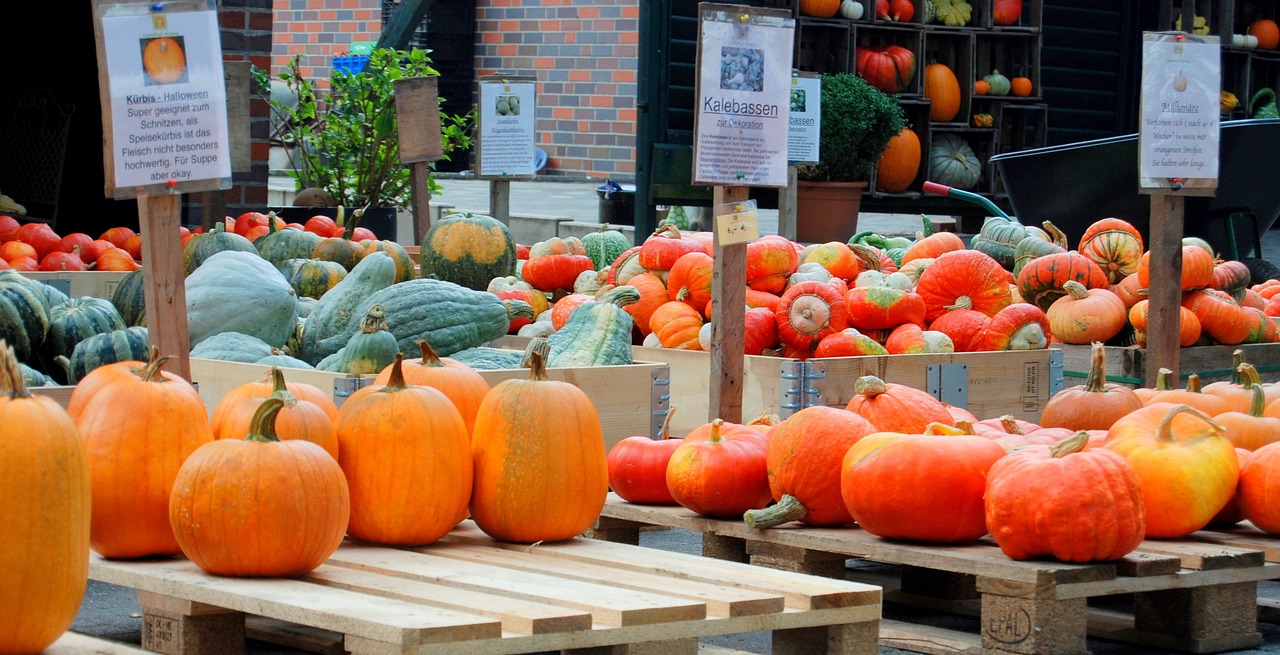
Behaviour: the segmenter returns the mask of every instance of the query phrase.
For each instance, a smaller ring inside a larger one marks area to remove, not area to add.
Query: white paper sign
[[[480,83],[478,167],[477,174],[482,177],[533,176],[536,172],[535,160],[536,136],[536,84],[532,81],[493,80]]]
[[[792,79],[789,108],[788,159],[791,163],[806,164],[815,164],[819,161],[820,151],[821,105],[821,79],[816,73],[796,73]]]
[[[124,190],[145,191],[146,187],[172,188],[176,186],[185,191],[230,188],[231,160],[226,111],[226,88],[216,11],[188,11],[106,16],[102,19],[111,111],[113,169],[118,198]],[[214,184],[189,184],[212,180]]]
[[[1140,131],[1140,153],[1139,172],[1142,188],[1179,188],[1188,180],[1217,180],[1219,163],[1220,49],[1217,37],[1166,33],[1144,34]]]
[[[785,187],[787,182],[789,115],[794,19],[747,13],[742,10],[706,10],[701,15],[699,43],[699,85],[697,99],[697,133],[695,138],[694,184]]]

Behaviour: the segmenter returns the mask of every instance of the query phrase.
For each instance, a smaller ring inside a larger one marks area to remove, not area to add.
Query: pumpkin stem
[[[1239,368],[1241,364],[1245,363],[1244,352],[1242,349],[1235,349],[1232,354],[1232,368],[1231,383],[1239,385],[1243,384],[1243,380]]]
[[[885,382],[881,379],[875,376],[860,376],[855,382],[854,393],[873,397],[887,392],[887,387]]]
[[[1085,386],[1085,391],[1099,393],[1106,391],[1106,377],[1105,354],[1103,343],[1095,341],[1091,345],[1091,363]]]
[[[536,320],[536,312],[530,303],[516,299],[503,299],[502,302],[507,311],[508,320],[514,320],[518,318],[524,318],[531,321]]]
[[[975,435],[976,432],[972,423],[967,419],[957,419],[954,427],[960,430],[962,434],[969,435]],[[946,425],[944,424],[935,422],[926,426],[926,430],[932,428],[936,425]]]
[[[360,324],[360,329],[363,334],[370,334],[387,330],[385,310],[381,304],[373,304],[367,311]]]
[[[922,231],[918,233],[924,236],[930,236],[935,232],[935,228],[932,222],[927,215],[922,213],[921,215],[922,223]],[[917,237],[918,240],[923,237]]]
[[[1060,458],[1070,454],[1078,452],[1084,449],[1089,440],[1089,435],[1087,431],[1080,430],[1071,436],[1056,443],[1050,447],[1050,453],[1052,458]]]
[[[1002,426],[1005,431],[1012,435],[1025,435],[1025,433],[1013,415],[1009,414],[1005,414],[1000,417],[1000,421]]]
[[[164,382],[168,379],[162,376],[162,368],[173,356],[159,356],[159,347],[152,345],[150,351],[150,358],[148,363],[143,367],[134,370],[135,374],[143,381],[148,382]]]
[[[681,238],[681,234],[679,230],[675,225],[669,223],[658,227],[651,235],[655,237],[660,236],[677,239]]]
[[[1042,224],[1044,230],[1050,237],[1050,241],[1056,245],[1064,249],[1068,249],[1068,240],[1065,234],[1055,225],[1050,221],[1044,221]]]
[[[276,432],[276,419],[280,410],[284,407],[285,403],[283,399],[274,396],[264,400],[255,412],[250,425],[249,431],[245,438],[246,441],[269,442],[279,442],[280,440]]]
[[[942,436],[970,436],[974,435],[972,426],[967,420],[961,419],[955,425],[951,425],[941,422],[931,422],[923,429],[922,434]],[[963,422],[963,426],[959,425]]]
[[[530,380],[541,381],[547,380],[546,363],[550,354],[550,345],[544,337],[535,337],[527,346],[521,365],[530,368]]]
[[[0,339],[0,392],[6,395],[11,399],[32,397],[24,383],[19,367],[15,349],[7,344],[4,339]]]
[[[748,426],[764,426],[769,427],[774,426],[781,422],[781,417],[776,414],[768,412],[763,413],[746,424]]]
[[[1249,363],[1243,363],[1238,366],[1237,370],[1242,380],[1241,385],[1243,388],[1248,389],[1261,384],[1261,379],[1256,367]]]
[[[1173,371],[1163,367],[1158,370],[1155,384],[1153,389],[1158,391],[1169,390],[1173,390],[1172,381]]]
[[[1225,428],[1200,410],[1184,404],[1178,404],[1168,411],[1157,428],[1156,435],[1157,439],[1163,442],[1172,443],[1178,440],[1173,436],[1171,425],[1174,417],[1181,413],[1189,413],[1201,419],[1210,426],[1220,437],[1224,434]]]
[[[743,516],[744,523],[750,528],[757,529],[765,529],[786,523],[803,519],[808,515],[807,507],[793,495],[784,494],[777,502],[765,508],[747,510]]]
[[[708,441],[713,442],[718,442],[722,441],[721,430],[724,423],[723,419],[717,418],[710,421],[710,431]]]
[[[295,406],[297,401],[289,391],[284,376],[283,371],[278,367],[272,366],[270,372],[272,378],[273,390],[270,397],[274,397],[282,399],[287,407]]]
[[[1067,280],[1063,285],[1063,289],[1075,300],[1079,301],[1088,299],[1088,288],[1074,280]]]
[[[972,298],[966,295],[957,296],[954,303],[943,307],[949,311],[959,309],[972,309]]]
[[[665,440],[670,439],[669,427],[677,407],[673,406],[669,406],[660,429],[659,440]]]
[[[420,362],[422,366],[431,367],[440,367],[445,366],[438,354],[426,340],[418,340],[417,343],[420,347],[422,356]]]
[[[1266,404],[1266,397],[1264,388],[1262,384],[1258,383],[1251,386],[1250,388],[1252,395],[1250,407],[1249,411],[1249,415],[1253,417],[1263,417]],[[1254,375],[1257,375],[1256,370]]]
[[[1197,373],[1191,373],[1188,377],[1186,385],[1186,390],[1190,392],[1201,393],[1202,391],[1201,381]]]
[[[392,392],[403,390],[408,386],[403,375],[403,353],[397,352],[393,361],[388,381],[381,390]]]

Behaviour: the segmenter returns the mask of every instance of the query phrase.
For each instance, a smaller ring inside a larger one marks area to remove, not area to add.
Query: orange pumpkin
[[[1030,96],[1033,90],[1033,84],[1030,78],[1019,76],[1010,79],[1010,94],[1014,96],[1025,97]]]
[[[598,519],[608,492],[608,471],[600,419],[590,398],[574,384],[547,379],[545,363],[550,349],[544,338],[535,338],[527,350],[530,378],[504,380],[491,389],[480,406],[472,440],[472,456],[475,474],[470,510],[477,527],[496,540],[517,543],[553,542],[573,538],[588,528]]]
[[[403,355],[397,353],[387,384],[365,386],[348,397],[340,407],[337,428],[339,443],[339,462],[349,485],[351,509],[348,534],[355,539],[376,544],[409,546],[431,544],[454,528],[465,517],[472,492],[471,440],[460,412],[443,392],[427,386],[408,386],[403,375]]]
[[[1184,306],[1179,307],[1179,344],[1183,347],[1189,347],[1195,345],[1200,339],[1202,332],[1202,327],[1199,319],[1194,312]],[[1135,330],[1143,335],[1142,340],[1145,344],[1145,334],[1148,329],[1148,313],[1150,304],[1148,299],[1144,297],[1130,307],[1127,313],[1128,320]]]
[[[1265,415],[1267,400],[1265,389],[1258,378],[1257,370],[1252,368],[1247,374],[1251,376],[1252,385],[1248,389],[1251,401],[1247,411],[1226,411],[1213,415],[1213,420],[1223,427],[1226,438],[1232,442],[1235,447],[1253,451],[1266,445],[1280,440],[1280,418]],[[1212,397],[1210,394],[1200,394]]]
[[[640,295],[640,300],[623,306],[623,310],[632,316],[636,330],[642,338],[651,334],[650,320],[655,310],[663,304],[669,301],[668,287],[660,277],[652,273],[642,272],[629,278],[626,284],[635,288]]]
[[[1183,245],[1181,249],[1182,254],[1181,277],[1181,290],[1188,291],[1208,287],[1212,281],[1215,262],[1214,256],[1208,249],[1195,245]],[[1150,274],[1149,265],[1150,251],[1145,251],[1139,259],[1137,272],[1139,276],[1139,284],[1144,288],[1150,288]]]
[[[1235,493],[1239,476],[1239,464],[1233,444],[1223,436],[1222,428],[1201,412],[1189,406],[1169,403],[1153,403],[1119,418],[1109,429],[1104,447],[1123,455],[1136,472],[1141,483],[1147,538],[1179,538],[1201,529],[1225,507]]]
[[[666,471],[667,485],[674,499],[683,507],[698,514],[714,517],[740,517],[746,511],[765,507],[772,499],[767,469],[767,436],[754,428],[716,418],[687,435],[672,455]]]
[[[158,83],[167,84],[175,82],[181,79],[185,72],[186,66],[185,54],[181,45],[174,39],[170,37],[161,37],[150,40],[143,49],[142,59],[145,71]]]
[[[1201,288],[1184,293],[1181,302],[1182,307],[1190,310],[1199,320],[1203,333],[1218,344],[1235,345],[1243,343],[1250,336],[1250,328],[1245,309],[1241,307],[1225,292],[1214,289]]]
[[[1280,46],[1280,28],[1274,20],[1264,18],[1253,21],[1247,28],[1247,33],[1256,37],[1258,41],[1257,48],[1265,50],[1273,50]]]
[[[931,323],[950,307],[955,306],[980,311],[990,316],[1012,303],[1010,284],[1013,280],[1010,272],[991,256],[977,250],[965,249],[940,254],[920,275],[916,291],[924,298],[926,306],[926,322]]]
[[[942,402],[927,392],[907,385],[889,382],[872,375],[864,375],[855,380],[853,396],[844,409],[858,414],[872,423],[878,430],[911,434],[922,433],[929,424],[937,422],[950,425],[952,421],[950,413]]]
[[[307,574],[328,559],[343,541],[351,511],[347,482],[337,461],[319,445],[303,440],[281,441],[275,431],[275,419],[287,401],[278,395],[261,402],[245,434],[237,439],[224,439],[204,444],[189,456],[177,473],[169,503],[169,520],[184,555],[203,570],[220,576],[281,577]]]
[[[337,460],[338,456],[338,442],[334,421],[323,407],[308,400],[295,398],[288,390],[282,371],[273,365],[270,372],[273,383],[273,390],[270,397],[279,397],[284,405],[273,415],[272,433],[282,440],[303,440],[315,443]],[[231,439],[242,440],[249,432],[254,416],[266,399],[259,397],[246,397],[224,407],[217,429],[213,431],[215,439]]]
[[[478,407],[490,388],[489,384],[479,372],[467,364],[451,358],[441,358],[426,340],[419,340],[421,359],[405,360],[401,363],[402,374],[407,384],[431,387],[443,392],[460,412],[466,426],[468,435],[472,432]],[[380,372],[373,382],[374,386],[383,386],[389,383],[393,372],[394,363]]]
[[[921,160],[921,145],[919,137],[916,132],[908,127],[904,127],[898,134],[891,138],[877,163],[875,181],[876,186],[879,190],[894,193],[900,193],[908,189],[918,176]]]
[[[822,18],[827,18],[835,16],[840,6],[840,0],[800,0],[799,5],[799,11],[801,15]]]
[[[668,274],[667,285],[668,299],[683,302],[699,311],[703,310],[711,299],[714,264],[713,258],[705,252],[691,252],[683,255],[676,260]]]
[[[5,590],[0,595],[0,653],[35,653],[44,651],[68,630],[80,609],[88,581],[91,492],[90,470],[85,446],[73,421],[59,404],[46,396],[32,396],[24,386],[15,351],[4,340],[0,340],[0,422],[4,427],[0,465],[0,493],[6,500],[0,511],[0,521],[5,526],[6,542],[0,549],[0,576]]]
[[[215,407],[209,421],[211,430],[215,434],[219,433],[226,414],[241,400],[248,398],[268,399],[275,391],[275,380],[273,371],[269,371],[262,378],[235,386],[224,394]],[[322,408],[332,421],[337,422],[338,407],[332,397],[331,392],[327,393],[318,387],[309,383],[286,381],[285,388],[296,400],[311,402]],[[79,408],[68,405],[68,410],[74,414]]]
[[[831,241],[813,245],[802,252],[797,268],[806,263],[818,263],[833,276],[851,283],[862,269],[859,259],[852,249],[845,243],[837,241]]]
[[[1049,398],[1043,410],[1040,423],[1044,427],[1062,427],[1074,430],[1108,429],[1120,418],[1142,407],[1142,401],[1131,388],[1106,381],[1105,351],[1102,342],[1094,342],[1091,347],[1091,364],[1085,384],[1062,389]]]
[[[924,72],[924,96],[931,100],[930,117],[931,121],[946,122],[953,120],[959,111],[961,100],[960,86],[957,77],[949,66],[941,63],[931,63],[926,66]]]
[[[1259,448],[1251,453],[1242,464],[1235,498],[1238,503],[1242,516],[1259,529],[1271,534],[1280,534],[1280,505],[1276,501],[1280,496],[1280,446],[1274,443]]]
[[[748,243],[746,247],[746,280],[748,288],[774,293],[781,293],[786,287],[788,277],[795,272],[799,262],[799,255],[793,243],[788,239],[779,235],[765,235]]]
[[[834,286],[816,281],[805,281],[791,286],[783,295],[775,310],[780,342],[802,351],[811,352],[825,336],[845,329],[848,325],[847,310],[842,292]]]
[[[660,305],[650,317],[650,331],[656,334],[663,347],[673,349],[701,350],[698,333],[704,323],[702,314],[684,302],[672,300]]]
[[[1087,344],[1097,341],[1106,341],[1117,335],[1125,326],[1127,317],[1123,302],[1111,291],[1105,288],[1088,289],[1075,280],[1069,280],[1062,286],[1067,293],[1053,302],[1046,312],[1051,332],[1055,338],[1066,344]]]

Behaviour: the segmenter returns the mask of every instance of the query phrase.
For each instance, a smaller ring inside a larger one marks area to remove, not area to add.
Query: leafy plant
[[[328,92],[301,74],[301,55],[296,56],[278,78],[296,99],[296,104],[270,97],[271,79],[268,72],[254,67],[255,92],[267,101],[279,126],[276,137],[287,146],[298,190],[314,188],[327,195],[333,204],[351,207],[382,206],[409,207],[411,200],[411,170],[400,162],[394,90],[395,79],[438,75],[426,50],[373,49],[362,72],[334,71]],[[475,109],[462,116],[441,112],[441,135],[445,160],[450,152],[469,149]],[[432,174],[428,174],[426,190],[435,196],[440,188]]]
[[[803,180],[843,182],[866,180],[893,136],[905,127],[905,117],[895,98],[873,87],[855,73],[823,74],[821,97],[820,160],[817,164],[798,167],[798,175]]]

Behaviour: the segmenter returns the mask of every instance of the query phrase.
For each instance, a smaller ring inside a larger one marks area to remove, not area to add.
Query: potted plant
[[[295,205],[311,207],[332,206],[346,208],[348,235],[362,219],[368,224],[378,207],[390,215],[390,231],[394,234],[395,212],[411,206],[411,170],[400,162],[394,84],[398,78],[439,75],[425,50],[373,49],[361,70],[336,69],[326,91],[301,73],[301,55],[296,56],[278,79],[282,97],[272,97],[270,75],[255,68],[254,73],[257,91],[266,97],[273,114],[273,137],[286,147],[291,175],[298,185]],[[452,115],[441,112],[442,141],[446,160],[451,151],[469,148],[473,114]],[[426,191],[435,196],[440,189],[433,174],[428,174]],[[393,238],[379,233],[379,238]]]
[[[904,114],[896,99],[872,86],[855,73],[844,72],[823,74],[821,97],[820,162],[798,167],[797,212],[797,240],[816,243],[846,239],[856,233],[857,213],[862,191],[867,185],[870,176],[891,138],[905,127]]]

